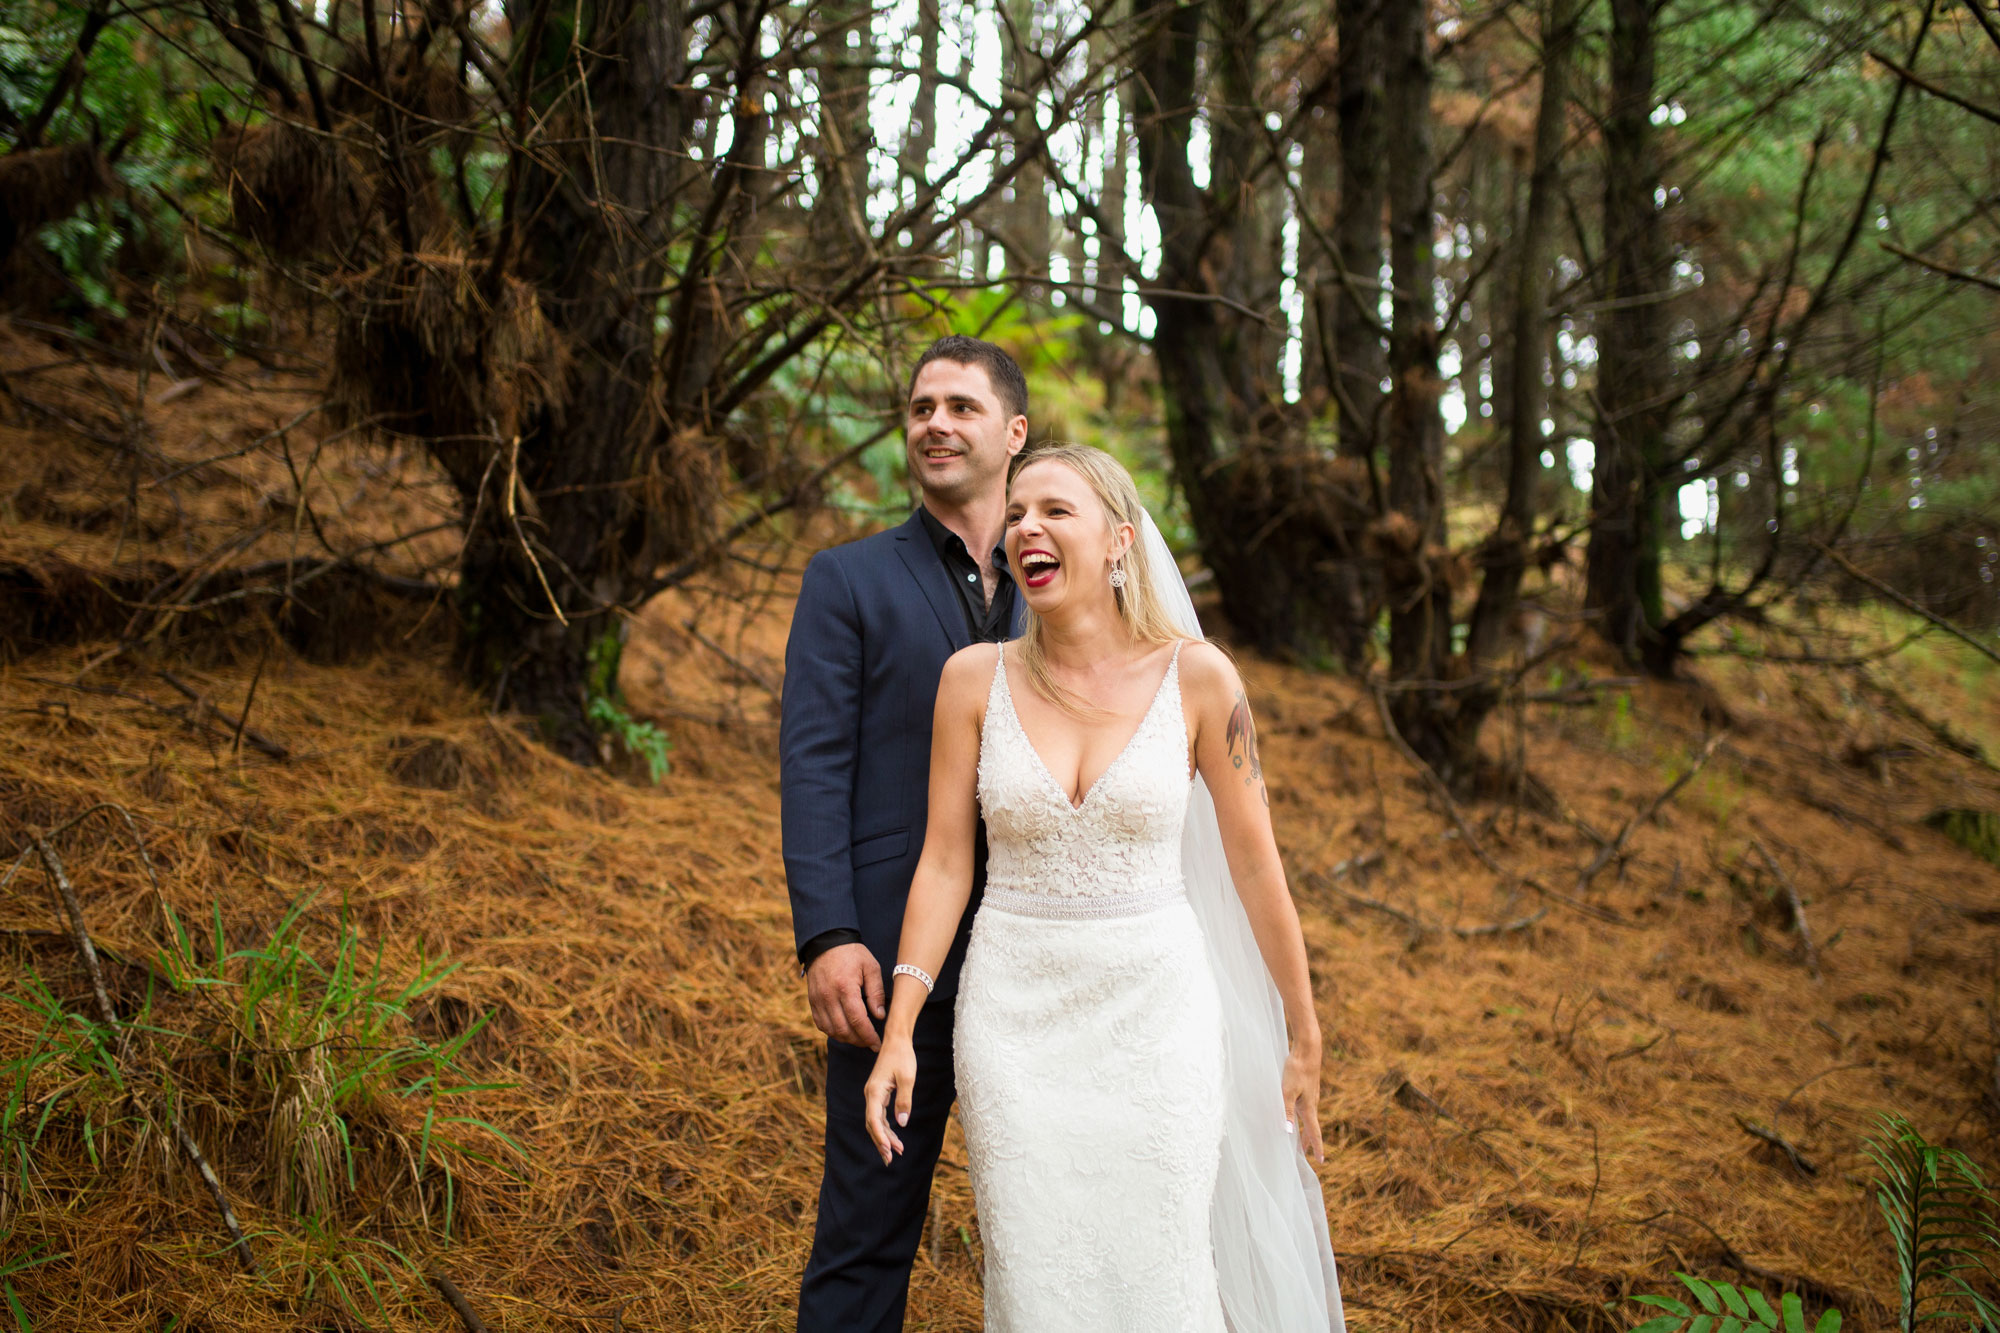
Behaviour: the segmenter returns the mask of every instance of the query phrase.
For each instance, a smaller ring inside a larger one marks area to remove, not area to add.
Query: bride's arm
[[[1184,695],[1192,722],[1195,763],[1213,798],[1229,870],[1264,961],[1281,996],[1290,1046],[1283,1076],[1283,1095],[1287,1119],[1298,1127],[1302,1148],[1315,1159],[1323,1156],[1317,1112],[1321,1043],[1302,931],[1273,834],[1253,722],[1240,676],[1226,654],[1210,644],[1189,644],[1181,654]]]
[[[943,966],[970,898],[978,817],[976,788],[981,710],[995,664],[991,645],[974,645],[949,658],[941,677],[934,715],[928,822],[924,845],[907,900],[896,963],[910,965],[935,978]],[[903,1146],[887,1121],[892,1096],[898,1125],[907,1122],[917,1070],[912,1043],[915,1022],[930,993],[923,983],[906,974],[892,977],[892,992],[881,1049],[866,1088],[866,1124],[886,1165]]]

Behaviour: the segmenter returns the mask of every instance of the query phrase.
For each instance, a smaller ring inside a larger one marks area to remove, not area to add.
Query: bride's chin
[[[1036,589],[1023,589],[1027,607],[1045,620],[1053,616],[1060,619],[1065,600],[1061,591],[1054,586]]]

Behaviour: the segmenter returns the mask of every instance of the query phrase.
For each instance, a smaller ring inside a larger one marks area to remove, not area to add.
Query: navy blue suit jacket
[[[856,929],[886,974],[895,962],[904,909],[926,832],[934,703],[947,657],[972,642],[958,596],[918,514],[896,528],[815,554],[806,568],[787,647],[779,742],[783,851],[797,945],[835,928]],[[936,990],[940,996],[953,994],[984,874],[982,837],[973,895]],[[1019,633],[1022,602],[1016,594],[1014,633]]]

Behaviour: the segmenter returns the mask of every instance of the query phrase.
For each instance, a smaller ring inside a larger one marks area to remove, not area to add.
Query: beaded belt
[[[1111,919],[1144,915],[1185,899],[1185,886],[1179,882],[1151,889],[1112,895],[1068,895],[1015,889],[989,883],[982,898],[982,908],[992,908],[1020,916],[1058,920],[1084,920]]]

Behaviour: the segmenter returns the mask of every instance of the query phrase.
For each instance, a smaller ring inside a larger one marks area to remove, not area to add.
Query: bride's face
[[[1061,462],[1053,461],[1023,467],[1009,488],[1005,548],[1014,577],[1030,608],[1045,616],[1058,607],[1080,601],[1114,600],[1109,577],[1112,564],[1130,548],[1134,533],[1130,524],[1113,524],[1103,503],[1083,476]]]

